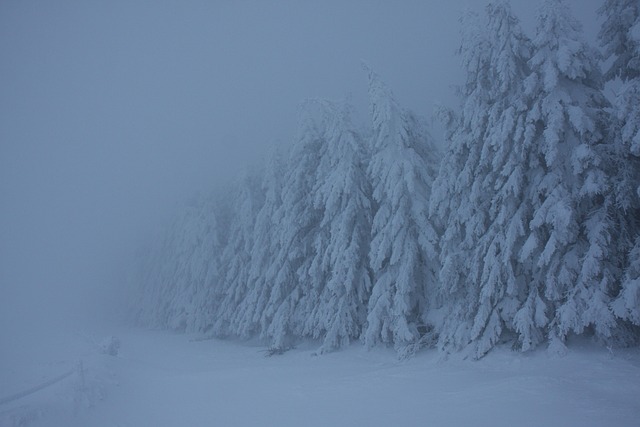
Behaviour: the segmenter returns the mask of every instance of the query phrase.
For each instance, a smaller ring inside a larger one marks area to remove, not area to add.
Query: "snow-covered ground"
[[[314,346],[300,346],[280,356],[264,357],[264,348],[253,344],[214,340],[194,341],[188,336],[155,331],[117,331],[122,346],[117,357],[101,354],[91,340],[81,335],[53,339],[36,355],[12,359],[5,355],[0,361],[0,399],[43,382],[70,369],[76,369],[71,376],[47,388],[15,401],[0,405],[0,426],[111,426],[115,427],[168,426],[495,426],[640,426],[640,354],[638,350],[608,350],[585,343],[574,343],[565,358],[552,357],[543,351],[522,355],[499,348],[480,361],[442,360],[435,351],[424,352],[409,360],[399,361],[392,350],[377,349],[369,352],[359,345],[334,353],[314,357]]]

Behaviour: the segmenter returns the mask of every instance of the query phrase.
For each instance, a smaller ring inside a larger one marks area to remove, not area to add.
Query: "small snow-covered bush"
[[[117,356],[120,348],[120,339],[114,336],[109,336],[102,341],[99,346],[100,353],[111,356]]]

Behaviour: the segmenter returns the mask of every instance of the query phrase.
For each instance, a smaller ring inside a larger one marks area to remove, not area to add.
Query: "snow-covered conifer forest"
[[[443,141],[429,129],[429,121],[402,107],[383,77],[364,65],[363,82],[368,82],[370,120],[366,124],[354,123],[349,103],[314,99],[300,106],[298,134],[290,148],[274,150],[261,169],[248,174],[234,188],[198,198],[188,205],[145,256],[135,279],[141,287],[132,307],[138,325],[196,333],[203,337],[259,338],[274,352],[282,352],[307,339],[317,342],[319,353],[331,352],[355,341],[368,346],[393,346],[403,358],[428,347],[477,359],[504,343],[521,352],[543,347],[562,354],[573,337],[589,337],[608,347],[634,346],[640,342],[640,6],[637,0],[605,0],[599,10],[602,22],[598,46],[591,46],[563,0],[546,0],[540,10],[534,32],[527,34],[507,2],[495,1],[478,14],[469,11],[462,20],[462,41],[458,51],[466,79],[458,88],[459,108],[441,108],[438,116],[446,128]]]
[[[216,426],[341,427],[438,426],[519,427],[638,427],[640,415],[640,0],[320,0],[108,0],[0,0],[0,427],[207,427]]]

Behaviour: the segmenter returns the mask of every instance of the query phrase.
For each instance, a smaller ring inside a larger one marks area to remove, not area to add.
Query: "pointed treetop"
[[[374,132],[376,135],[373,145],[380,147],[389,146],[389,138],[395,138],[399,144],[403,144],[402,141],[406,139],[405,119],[403,109],[396,103],[393,93],[385,83],[381,79],[378,74],[365,64],[363,62],[363,69],[368,72],[369,84],[369,100]]]
[[[540,69],[544,90],[548,92],[553,91],[560,79],[579,80],[592,86],[598,86],[601,79],[598,62],[600,56],[597,51],[584,42],[582,35],[582,25],[572,14],[570,9],[565,0],[546,0],[539,11],[536,36],[533,42],[536,52],[530,62],[531,67]]]
[[[534,41],[535,46],[540,46],[546,44],[552,39],[556,38],[556,46],[560,42],[559,37],[571,40],[576,39],[576,34],[582,33],[582,24],[573,16],[569,7],[565,0],[545,0],[538,10],[536,33],[537,37]]]
[[[489,63],[491,71],[491,80],[497,82],[494,86],[497,91],[496,96],[501,96],[508,91],[519,88],[522,81],[522,74],[529,72],[526,63],[531,53],[530,42],[519,27],[520,20],[512,13],[510,3],[502,0],[487,5],[486,12],[488,19],[488,36],[491,46]]]
[[[394,97],[392,92],[375,71],[363,61],[362,66],[365,71],[368,75],[368,88],[370,100],[373,108],[376,102],[383,99],[395,104]]]

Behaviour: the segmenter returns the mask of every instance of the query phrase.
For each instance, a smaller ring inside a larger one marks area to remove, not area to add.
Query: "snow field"
[[[640,415],[640,353],[636,350],[610,352],[587,343],[575,343],[566,357],[550,357],[546,351],[522,354],[499,347],[480,361],[453,359],[445,360],[435,351],[424,352],[409,360],[399,361],[393,350],[379,349],[369,351],[357,344],[335,353],[313,356],[317,343],[300,346],[280,356],[264,357],[264,347],[256,344],[214,340],[190,341],[188,336],[152,331],[125,331],[118,334],[122,341],[122,349],[118,357],[101,356],[102,370],[107,365],[117,380],[108,381],[104,399],[79,411],[67,411],[48,418],[46,413],[27,426],[103,426],[363,426],[635,426]]]

